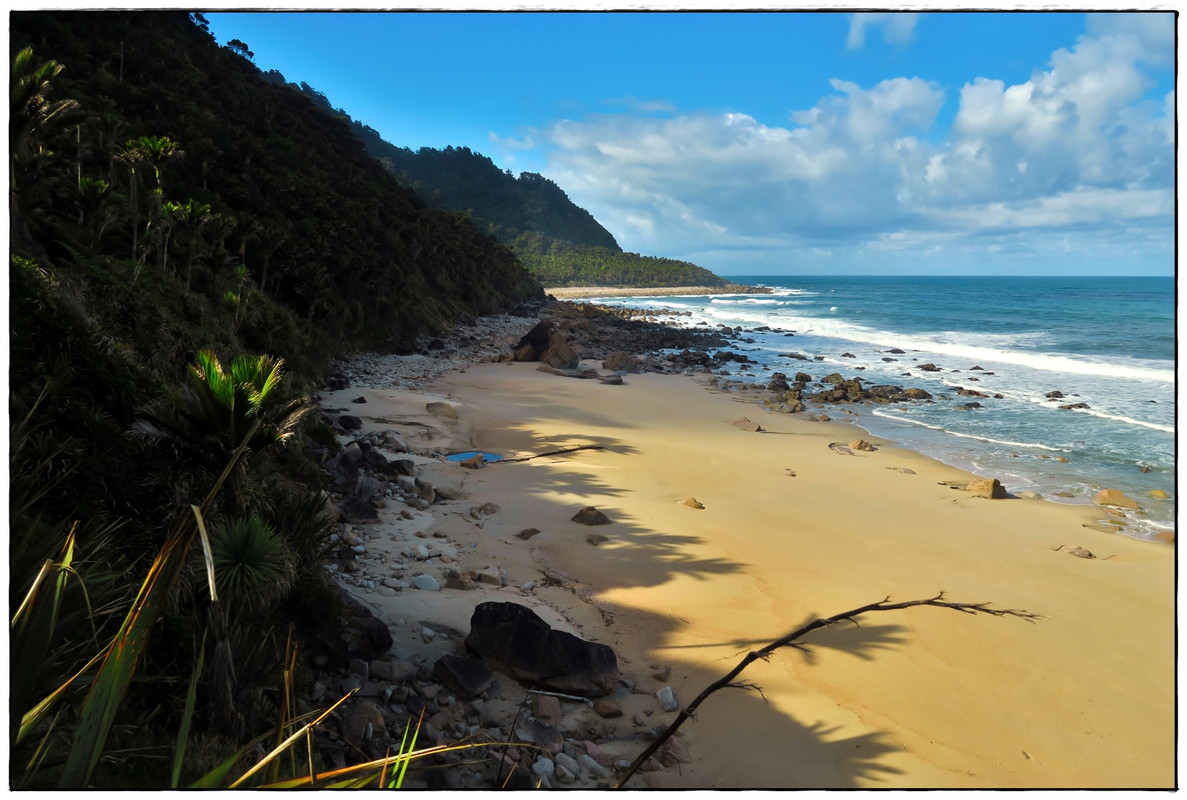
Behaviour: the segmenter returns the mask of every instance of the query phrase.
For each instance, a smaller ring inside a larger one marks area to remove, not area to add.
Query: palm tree
[[[295,433],[298,422],[313,409],[304,396],[284,401],[278,390],[283,374],[283,359],[267,355],[235,357],[227,372],[213,351],[204,349],[197,354],[195,363],[189,367],[190,381],[167,402],[145,410],[145,416],[134,423],[133,433],[170,443],[196,465],[215,473],[237,447],[246,443],[247,453],[225,483],[226,510],[231,517],[241,516],[243,511],[242,489],[247,467],[255,456],[286,441]],[[260,426],[251,433],[257,420]]]

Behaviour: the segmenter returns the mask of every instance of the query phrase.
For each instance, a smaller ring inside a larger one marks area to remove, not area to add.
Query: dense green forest
[[[560,187],[540,174],[525,172],[516,177],[508,170],[500,170],[488,157],[464,147],[418,148],[398,147],[384,140],[377,130],[351,118],[343,109],[334,109],[327,97],[305,82],[289,84],[276,69],[265,73],[265,79],[300,91],[325,112],[345,120],[368,151],[405,185],[413,189],[431,207],[464,212],[486,231],[514,249],[521,261],[545,286],[553,287],[574,286],[726,286],[730,283],[702,267],[683,261],[623,252],[613,237],[589,212],[575,205]]]
[[[185,786],[284,715],[287,685],[301,682],[305,662],[291,656],[334,619],[337,594],[321,567],[332,525],[321,490],[324,477],[304,450],[336,444],[329,429],[313,421],[307,392],[340,354],[358,349],[410,351],[421,337],[473,316],[504,310],[542,297],[540,286],[508,248],[461,213],[430,208],[365,151],[346,121],[323,112],[304,93],[267,81],[254,66],[243,42],[219,47],[200,16],[177,12],[64,12],[10,13],[10,610],[10,788]]]

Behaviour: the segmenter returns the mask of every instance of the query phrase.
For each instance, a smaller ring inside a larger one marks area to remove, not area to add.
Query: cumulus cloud
[[[1173,216],[1173,95],[1144,100],[1153,83],[1141,65],[1165,56],[1166,26],[1111,26],[1098,19],[1073,48],[1056,51],[1046,66],[1018,85],[985,76],[971,80],[950,96],[938,84],[918,78],[892,78],[867,87],[838,77],[814,107],[793,111],[786,125],[767,125],[744,113],[599,114],[560,122],[530,134],[548,158],[545,173],[610,229],[627,249],[673,256],[774,251],[818,254],[918,248],[919,252],[1010,251],[1041,240],[1050,251],[1059,237],[1091,230],[1095,248],[1104,236],[1126,237],[1136,230],[1153,231],[1151,247],[1166,249]],[[949,98],[959,105],[949,130],[936,130],[937,115]]]

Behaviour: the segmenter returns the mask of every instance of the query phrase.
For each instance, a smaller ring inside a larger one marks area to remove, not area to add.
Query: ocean
[[[748,373],[765,382],[771,372],[806,372],[817,380],[834,371],[866,382],[924,388],[936,398],[934,403],[848,406],[860,427],[951,465],[1000,480],[1012,494],[1028,489],[1056,502],[1088,504],[1102,487],[1120,489],[1143,505],[1145,516],[1131,513],[1124,533],[1145,538],[1175,527],[1175,298],[1173,277],[804,277],[730,276],[736,282],[771,287],[772,294],[599,298],[598,303],[690,313],[662,318],[690,327],[743,326],[744,336],[732,348],[758,362]],[[983,398],[956,395],[960,386],[989,395]],[[927,362],[942,368],[938,373],[918,370]],[[793,352],[808,356],[808,362],[785,357]],[[1165,492],[1169,499],[1152,498],[1153,490]],[[1084,403],[1087,407],[1064,409],[1058,406]]]

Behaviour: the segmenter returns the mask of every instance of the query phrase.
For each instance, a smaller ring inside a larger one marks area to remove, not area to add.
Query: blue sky
[[[1090,14],[1063,12],[810,13],[798,12],[466,12],[206,13],[218,41],[244,40],[261,70],[278,69],[292,82],[306,82],[398,147],[468,146],[514,172],[531,171],[550,177],[633,252],[691,260],[721,274],[940,273],[975,274],[1173,274],[1174,265],[1174,18],[1169,14]]]

